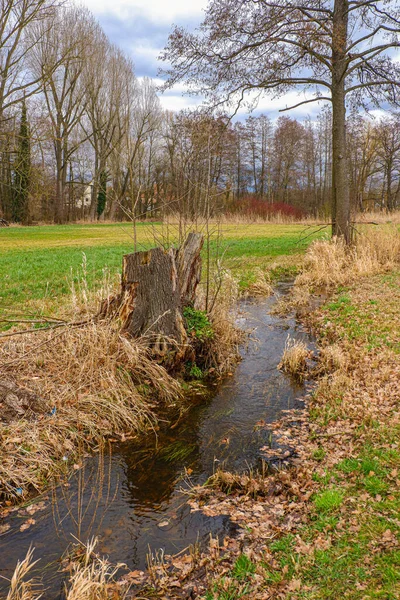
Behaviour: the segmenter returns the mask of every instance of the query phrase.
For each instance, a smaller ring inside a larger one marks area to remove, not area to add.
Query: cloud
[[[180,22],[185,21],[194,17],[201,21],[202,11],[207,5],[207,0],[128,0],[114,0],[111,4],[109,0],[84,0],[85,5],[97,16],[102,18],[111,15],[122,20],[145,17],[155,23],[171,24],[174,22]]]
[[[207,0],[137,0],[84,0],[85,4],[96,16],[109,38],[130,56],[134,60],[136,75],[140,78],[144,76],[150,77],[159,86],[163,82],[158,76],[158,69],[162,66],[158,58],[166,44],[174,22],[193,30],[202,20],[202,11],[207,5]],[[184,95],[185,89],[184,84],[180,84],[160,95],[161,104],[165,109],[176,111],[186,108],[192,108],[201,104],[201,98]],[[308,96],[293,91],[281,98],[272,100],[264,96],[260,97],[258,105],[253,114],[265,113],[276,119],[279,115],[279,109],[287,105],[292,106]],[[287,113],[298,118],[317,113],[321,105],[316,103],[303,106]],[[240,120],[248,113],[248,108],[241,108],[236,118]]]

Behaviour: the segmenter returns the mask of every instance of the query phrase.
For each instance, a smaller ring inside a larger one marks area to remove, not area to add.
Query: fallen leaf
[[[162,528],[165,527],[166,527],[171,523],[167,520],[165,520],[158,523],[158,527]]]
[[[30,526],[35,524],[36,523],[35,519],[31,519],[33,518],[26,520],[20,527],[20,531],[22,532],[30,528]]]
[[[126,579],[134,583],[141,583],[145,577],[145,573],[143,571],[139,570],[133,570],[123,577]]]
[[[288,587],[289,590],[292,591],[300,590],[301,588],[301,580],[296,579],[292,579],[289,584]]]

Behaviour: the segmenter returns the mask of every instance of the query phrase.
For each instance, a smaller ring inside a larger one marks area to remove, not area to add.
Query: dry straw
[[[111,565],[108,560],[99,556],[94,551],[98,541],[94,538],[84,546],[85,551],[83,556],[71,563],[71,572],[68,584],[66,585],[65,596],[66,600],[108,600],[113,597],[116,600],[123,600],[128,597],[129,589],[129,584],[119,584],[116,579],[117,575],[121,568],[125,566],[124,564]]]
[[[124,600],[128,597],[130,586],[128,581],[118,581],[117,576],[124,564],[111,565],[108,560],[96,554],[95,550],[97,543],[97,539],[93,538],[86,544],[81,544],[84,550],[72,558],[68,566],[69,576],[64,592],[65,600],[111,600]],[[11,579],[8,594],[6,600],[39,600],[44,594],[38,590],[38,584],[34,578],[27,579],[32,569],[38,561],[33,561],[33,550],[29,549],[25,559],[18,563]]]
[[[362,276],[372,275],[392,268],[400,262],[400,233],[396,225],[386,225],[375,229],[369,228],[358,236],[355,244],[351,247],[346,246],[342,239],[336,238],[329,240],[318,240],[312,243],[306,254],[302,273],[297,277],[296,286],[328,287],[348,284]]]
[[[30,389],[43,398],[47,406],[45,413],[31,419],[15,421],[0,429],[0,488],[9,496],[14,496],[19,487],[26,493],[31,487],[40,490],[46,481],[59,469],[64,458],[64,463],[73,461],[80,446],[95,446],[99,438],[126,433],[139,434],[153,428],[157,421],[155,410],[157,406],[176,407],[182,397],[180,384],[168,374],[162,366],[153,361],[142,341],[130,341],[120,335],[118,324],[104,321],[90,324],[82,328],[68,328],[61,332],[48,331],[42,334],[25,336],[23,341],[14,341],[3,348],[4,363],[12,364],[14,378],[21,384],[27,383]]]
[[[272,295],[274,291],[271,281],[269,273],[264,271],[260,268],[255,268],[255,280],[250,285],[248,290],[248,294],[253,297],[261,296],[266,297]]]
[[[307,371],[307,359],[309,358],[310,352],[304,342],[300,340],[296,340],[288,336],[285,345],[285,347],[281,361],[278,366],[278,368],[300,380],[304,379],[304,377]]]
[[[22,561],[18,561],[10,582],[9,589],[6,600],[38,600],[43,596],[38,589],[38,584],[33,578],[27,579],[25,578],[30,575],[30,573],[38,561],[33,561],[33,550],[31,547]]]

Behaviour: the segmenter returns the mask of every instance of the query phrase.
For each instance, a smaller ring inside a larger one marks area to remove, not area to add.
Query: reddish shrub
[[[245,215],[255,215],[266,219],[267,220],[274,216],[279,215],[295,219],[299,219],[304,216],[304,212],[300,209],[284,202],[269,202],[264,198],[254,195],[249,195],[237,202],[233,209],[233,212]]]

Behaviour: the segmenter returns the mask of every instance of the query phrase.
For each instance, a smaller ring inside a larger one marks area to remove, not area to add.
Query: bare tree
[[[82,79],[82,75],[85,63],[92,52],[95,32],[98,27],[90,12],[85,9],[76,7],[60,10],[36,26],[32,34],[34,37],[37,32],[41,39],[32,50],[31,69],[43,82],[43,92],[53,133],[54,149],[56,164],[56,189],[54,207],[54,220],[62,223],[65,219],[65,193],[69,159],[82,141],[81,137],[75,138],[74,143],[70,143],[72,133],[80,123],[86,107],[86,94]]]
[[[109,42],[101,29],[97,31],[92,55],[86,63],[84,73],[85,102],[88,121],[83,120],[82,124],[93,147],[94,153],[94,162],[92,192],[92,201],[90,209],[92,219],[96,213],[97,199],[101,174],[107,170],[107,162],[112,153],[119,145],[123,137],[127,134],[129,127],[129,108],[135,83],[134,70],[132,62],[124,56],[120,50]]]
[[[162,58],[170,63],[166,87],[171,87],[179,81],[185,81],[190,92],[204,95],[214,105],[225,102],[238,106],[249,92],[267,93],[280,97],[292,88],[308,90],[311,95],[300,100],[295,106],[320,100],[332,102],[332,199],[333,233],[342,236],[349,242],[351,236],[348,167],[346,156],[346,101],[356,101],[366,106],[377,105],[382,101],[397,103],[400,80],[400,64],[395,62],[391,50],[400,46],[400,13],[398,0],[286,0],[211,0],[206,11],[206,16],[198,32],[190,33],[180,27],[174,28]]]
[[[387,210],[392,211],[396,208],[396,199],[400,186],[400,182],[399,178],[400,172],[400,119],[392,117],[384,120],[376,127],[377,147],[377,151],[380,164],[383,170],[384,178],[383,188],[384,192],[383,195],[386,200],[386,206]],[[394,189],[394,182],[397,182],[396,191]]]
[[[0,0],[0,125],[3,120],[5,111],[41,89],[43,80],[42,74],[35,74],[29,71],[26,60],[35,44],[39,41],[38,37],[33,38],[28,33],[37,22],[42,22],[55,12],[56,7],[61,3],[56,0]],[[46,34],[46,29],[41,29],[41,35]]]
[[[143,146],[150,138],[153,132],[161,127],[161,118],[162,114],[161,109],[160,102],[156,94],[155,86],[147,77],[141,82],[132,81],[131,94],[128,113],[129,126],[126,137],[124,153],[124,160],[125,170],[120,188],[118,194],[117,202],[121,204],[127,196],[130,201],[131,207],[135,206],[135,212],[138,207],[141,214],[143,212],[140,208],[141,203],[136,200],[141,197],[141,190],[137,183],[135,176],[135,167],[140,157]],[[141,207],[145,212],[148,207]]]

